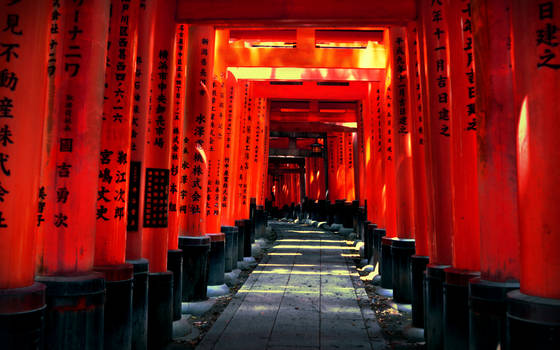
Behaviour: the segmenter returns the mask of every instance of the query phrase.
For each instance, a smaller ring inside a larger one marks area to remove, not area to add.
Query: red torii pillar
[[[556,348],[560,342],[560,256],[558,252],[560,245],[560,220],[558,216],[560,174],[558,164],[560,157],[560,122],[558,118],[560,109],[556,101],[560,87],[560,47],[558,37],[548,35],[560,27],[560,1],[537,2],[522,0],[515,0],[512,12],[513,44],[515,56],[515,79],[519,101],[521,105],[517,135],[518,195],[521,252],[520,290],[507,293],[508,308],[507,321],[510,349],[541,348]]]
[[[184,24],[177,24],[175,31],[175,54],[173,57],[173,63],[175,67],[175,74],[173,78],[173,92],[171,102],[173,110],[172,130],[171,163],[169,181],[169,218],[168,241],[168,257],[167,266],[169,271],[173,272],[173,321],[181,320],[182,290],[182,267],[183,263],[182,254],[182,250],[178,248],[179,226],[179,190],[181,186],[181,170],[182,164],[181,160],[183,139],[183,122],[185,110],[186,74],[187,59],[186,55],[187,37],[187,26]]]
[[[366,210],[364,214],[367,219],[364,223],[365,258],[372,264],[374,270],[378,260],[378,256],[376,248],[375,237],[377,226],[378,197],[377,184],[381,179],[375,177],[374,170],[374,156],[377,145],[377,114],[381,108],[378,82],[370,82],[368,85],[368,93],[366,99],[361,102],[359,111],[360,115],[358,127],[358,136],[361,135],[361,158],[360,162],[361,194]]]
[[[452,170],[453,202],[453,267],[445,269],[444,298],[444,348],[468,349],[469,320],[468,305],[468,282],[471,278],[479,276],[480,264],[480,252],[477,165],[475,90],[473,43],[470,0],[448,2],[444,7],[444,11],[449,20],[450,76],[446,83],[450,86],[452,98],[451,112]]]
[[[260,239],[264,237],[266,229],[265,224],[266,218],[264,206],[263,190],[264,184],[264,179],[263,174],[267,172],[266,165],[266,159],[268,159],[268,153],[265,152],[266,144],[266,139],[268,138],[267,117],[267,105],[266,98],[258,97],[256,105],[256,114],[257,118],[255,148],[254,146],[252,160],[256,168],[254,185],[255,209],[254,215],[252,219],[254,222],[254,231],[255,239]]]
[[[328,196],[331,204],[334,204],[336,199],[339,199],[339,194],[337,180],[337,155],[338,151],[337,144],[337,138],[335,133],[327,134],[327,150],[329,179],[328,188]]]
[[[96,218],[94,269],[105,274],[106,292],[104,322],[104,349],[118,349],[131,347],[133,265],[125,263],[127,218],[126,207],[128,188],[132,114],[133,84],[135,69],[139,1],[124,2],[112,0],[109,27],[107,66],[105,73],[105,91],[101,137],[99,175]]]
[[[406,27],[391,27],[389,31],[391,50],[392,65],[391,75],[393,91],[393,98],[392,111],[394,118],[392,124],[393,147],[395,176],[395,195],[396,229],[397,239],[393,239],[391,251],[393,270],[393,296],[396,302],[411,303],[412,294],[410,272],[410,257],[415,253],[414,228],[414,214],[412,164],[411,110],[410,105],[409,78],[407,36]]]
[[[262,178],[261,191],[259,195],[260,199],[256,203],[265,206],[266,199],[268,194],[268,175],[269,153],[270,126],[270,120],[268,110],[269,110],[268,105],[265,98],[263,104],[263,111],[264,125],[263,138],[262,159],[262,167],[261,176]],[[266,220],[266,213],[264,217]]]
[[[356,156],[355,166],[357,170],[357,174],[355,183],[357,184],[357,191],[356,196],[360,202],[360,206],[365,207],[367,202],[366,197],[365,181],[366,171],[365,167],[366,147],[366,140],[365,136],[370,134],[365,125],[366,121],[370,122],[370,109],[369,100],[365,104],[363,100],[358,102],[357,111],[357,130],[356,134],[357,140],[357,145],[355,154]],[[368,89],[371,89],[371,83],[368,84]],[[366,217],[368,212],[363,212]]]
[[[353,133],[345,132],[343,136],[344,163],[343,164],[345,172],[345,197],[347,202],[351,202],[356,199],[354,182],[355,178],[354,157],[354,150]]]
[[[248,136],[249,148],[247,162],[248,166],[247,185],[247,190],[248,206],[247,208],[250,231],[250,240],[252,245],[255,241],[255,228],[256,206],[256,191],[258,164],[254,162],[254,152],[258,142],[258,132],[257,128],[259,115],[258,108],[258,103],[259,99],[254,95],[252,82],[250,82],[248,112],[249,123]]]
[[[13,24],[0,34],[0,41],[9,48],[5,55],[0,56],[0,67],[2,71],[2,85],[0,85],[0,116],[2,120],[0,154],[2,172],[0,176],[0,230],[3,241],[0,248],[0,343],[9,348],[31,348],[43,345],[42,333],[45,304],[45,285],[34,282],[36,254],[36,229],[38,222],[36,210],[38,193],[46,90],[48,22],[52,9],[46,2],[33,3],[29,2],[14,3],[10,0],[2,0],[0,4],[2,10],[1,21]],[[44,188],[40,200],[44,204]]]
[[[142,223],[144,201],[141,196],[144,192],[145,175],[144,156],[146,145],[146,134],[149,103],[150,80],[151,76],[153,55],[153,32],[155,23],[154,18],[155,4],[153,0],[148,0],[144,3],[141,2],[139,11],[138,36],[136,60],[136,68],[134,84],[134,91],[130,157],[130,166],[128,182],[127,225],[126,254],[126,262],[132,264],[134,269],[133,292],[133,305],[132,348],[147,348],[148,278],[149,261],[143,256]]]
[[[373,217],[371,221],[377,227],[373,227],[373,263],[378,265],[378,272],[381,273],[381,259],[382,239],[386,234],[385,224],[386,220],[385,215],[386,211],[385,198],[385,186],[384,188],[385,176],[384,161],[385,153],[383,139],[383,108],[384,103],[381,82],[372,86],[371,98],[372,108],[372,132],[370,168],[371,170],[368,174],[368,180],[373,181],[371,188],[373,201],[372,206]]]
[[[250,83],[245,80],[238,81],[239,97],[239,123],[240,129],[239,134],[239,140],[237,146],[237,156],[236,183],[234,208],[237,220],[236,225],[239,229],[239,243],[243,246],[238,253],[242,253],[242,261],[251,261],[251,223],[249,217],[248,182],[249,170],[250,166],[249,164],[251,153],[251,119],[250,114],[252,100],[250,90]]]
[[[425,80],[421,73],[421,48],[419,48],[420,29],[416,22],[411,22],[408,27],[408,49],[409,81],[411,117],[411,122],[413,174],[414,202],[415,255],[411,256],[412,312],[412,325],[422,328],[424,324],[424,306],[423,287],[424,273],[429,260],[428,223],[432,222],[428,218],[428,211],[426,173],[426,156],[424,130],[424,119],[427,114],[424,108],[425,92]]]
[[[194,25],[189,27],[187,63],[186,112],[184,123],[184,137],[187,141],[183,151],[183,165],[186,181],[180,189],[181,203],[186,209],[186,213],[180,215],[180,227],[179,248],[183,250],[183,301],[196,301],[205,300],[207,295],[207,273],[208,253],[210,248],[211,240],[206,231],[206,216],[208,173],[208,168],[211,101],[211,95],[214,53],[215,31],[212,25]]]
[[[372,178],[376,180],[373,185],[374,197],[373,197],[376,203],[374,217],[379,230],[379,234],[385,234],[385,226],[386,220],[385,215],[386,211],[385,198],[385,186],[384,188],[385,177],[384,160],[385,154],[383,136],[383,122],[384,98],[381,83],[374,87],[374,114],[373,118],[374,128],[373,134],[372,169]],[[380,250],[380,244],[378,246]]]
[[[428,178],[428,195],[433,223],[432,237],[430,241],[432,245],[430,263],[427,268],[426,277],[425,333],[428,349],[440,349],[443,345],[443,283],[445,279],[444,269],[451,266],[452,260],[452,237],[453,233],[452,210],[451,153],[451,97],[448,84],[449,60],[448,17],[441,2],[424,0],[420,5],[421,17],[423,24],[424,54],[426,58],[425,67],[429,112],[425,121],[427,135],[428,157],[427,168]]]
[[[225,97],[223,89],[226,72],[225,64],[222,57],[216,56],[214,60],[212,89],[211,92],[211,110],[209,116],[209,134],[207,150],[208,162],[208,177],[206,215],[206,231],[211,240],[211,246],[209,256],[209,263],[208,296],[220,296],[229,293],[229,289],[224,282],[225,265],[226,243],[226,236],[221,227],[221,220],[220,193],[223,169],[224,137],[223,133],[224,131],[223,125],[224,119],[223,111]],[[215,47],[220,47],[225,40],[225,31],[220,31],[221,36],[216,35]]]
[[[474,51],[476,71],[476,111],[479,118],[477,125],[478,139],[478,177],[480,233],[480,279],[474,279],[469,282],[470,311],[469,348],[495,348],[501,344],[505,346],[506,311],[504,305],[507,291],[518,288],[519,270],[519,228],[518,224],[516,142],[518,120],[515,110],[511,43],[510,0],[489,1],[472,1],[472,22],[474,33]]]
[[[47,308],[45,318],[45,344],[53,348],[69,348],[98,349],[103,347],[103,319],[105,284],[102,274],[93,272],[96,218],[95,213],[99,167],[99,152],[103,104],[104,78],[107,49],[107,33],[110,1],[78,2],[67,0],[52,10],[59,15],[51,23],[51,44],[58,47],[52,53],[49,71],[53,80],[49,94],[52,101],[47,108],[47,115],[43,159],[42,190],[40,194],[39,211],[44,221],[40,223],[40,242],[38,257],[38,275],[37,280],[47,285]],[[11,164],[4,162],[4,168]]]
[[[381,120],[383,152],[384,158],[383,157],[384,180],[382,191],[382,202],[384,206],[385,224],[385,236],[381,238],[381,261],[380,265],[381,285],[384,288],[392,289],[394,284],[392,282],[393,268],[391,253],[391,247],[393,239],[397,237],[396,210],[396,206],[395,189],[396,185],[394,156],[394,145],[395,139],[393,131],[394,116],[393,112],[394,96],[394,89],[392,77],[395,73],[392,61],[393,51],[389,55],[387,73],[383,95],[384,94]],[[385,42],[389,42],[390,35],[386,34],[387,38]]]
[[[175,47],[174,43],[176,26],[174,20],[175,0],[156,1],[155,8],[155,22],[150,89],[151,93],[150,110],[147,120],[147,125],[144,155],[145,183],[143,197],[144,202],[142,222],[143,255],[149,260],[148,342],[148,347],[161,347],[171,340],[173,311],[173,273],[167,269],[168,241],[169,183],[171,160],[173,117],[173,103],[175,68]]]
[[[234,76],[231,72],[227,72],[225,84],[225,106],[224,153],[223,164],[224,170],[222,179],[221,204],[221,220],[222,230],[226,235],[226,245],[228,234],[232,236],[233,246],[231,256],[231,261],[226,260],[225,270],[228,272],[237,268],[237,262],[243,260],[241,237],[239,228],[236,222],[235,209],[236,200],[235,195],[235,191],[237,183],[237,171],[239,158],[238,155],[238,148],[240,127],[238,111],[239,105],[238,101],[239,99],[238,84]]]

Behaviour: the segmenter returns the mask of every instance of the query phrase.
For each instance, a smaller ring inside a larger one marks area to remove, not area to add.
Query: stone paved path
[[[338,236],[306,225],[272,222],[273,227],[278,233],[278,238],[273,247],[247,280],[196,349],[244,350],[257,349],[384,349],[386,346],[364,289],[353,285],[351,275],[355,272],[348,257],[358,252]]]

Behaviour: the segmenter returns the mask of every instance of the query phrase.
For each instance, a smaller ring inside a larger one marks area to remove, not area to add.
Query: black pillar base
[[[183,277],[182,300],[184,302],[207,300],[208,263],[208,258],[210,247],[210,238],[207,236],[194,237],[190,236],[179,236],[179,247],[183,252]]]
[[[38,276],[35,280],[46,285],[46,301],[47,307],[45,315],[45,349],[77,349],[82,350],[103,349],[104,327],[105,281],[101,273],[92,272],[87,274],[76,276]]]
[[[173,306],[173,273],[169,271],[156,273],[149,273],[149,292],[148,315],[148,349],[162,349],[172,340]]]
[[[368,221],[367,221],[365,222],[364,223],[364,235],[365,233],[364,250],[366,255],[366,259],[367,259],[369,264],[373,265],[374,269],[377,262],[377,260],[375,260],[375,255],[373,249],[373,231],[377,228],[377,224],[373,224]]]
[[[225,262],[225,236],[222,232],[218,234],[207,234],[210,238],[211,242],[210,250],[208,259],[209,263],[208,268],[208,285],[214,286],[224,284]]]
[[[443,296],[444,336],[443,341],[445,349],[468,350],[469,328],[468,287],[469,280],[479,276],[479,272],[464,270],[452,268],[445,269],[445,281],[443,287]]]
[[[371,263],[371,260],[373,252],[373,228],[370,228],[371,223],[369,221],[365,221],[362,223],[364,238],[363,236],[364,248],[364,257],[368,262],[368,264]]]
[[[334,223],[337,224],[341,224],[341,226],[344,222],[345,210],[345,200],[343,199],[337,199],[334,204],[332,208],[333,218]]]
[[[131,350],[147,350],[147,322],[148,300],[148,272],[149,264],[147,259],[139,259],[137,260],[130,260],[126,262],[133,265],[133,293],[132,328]]]
[[[550,350],[560,348],[560,299],[544,298],[526,295],[517,290],[507,293],[507,328],[506,332],[508,345],[510,350],[527,349],[543,349]]]
[[[238,250],[237,261],[239,262],[243,261],[244,254],[245,236],[245,220],[235,220],[235,225],[238,229]]]
[[[237,262],[237,246],[238,242],[237,231],[238,233],[237,227],[233,226],[221,226],[221,231],[225,236],[225,272],[230,272],[236,268]]]
[[[485,281],[479,278],[475,278],[469,281],[469,347],[471,350],[482,349],[490,349],[495,350],[500,346],[502,350],[507,350],[506,337],[506,296],[508,292],[519,288],[519,283],[505,283]]]
[[[414,255],[410,257],[411,265],[411,278],[412,296],[411,300],[412,308],[412,326],[419,328],[424,328],[424,273],[429,262],[429,256],[420,256]]]
[[[255,235],[256,239],[259,239],[264,237],[266,233],[266,214],[264,210],[264,207],[260,205],[259,204],[256,208],[255,215]]]
[[[326,200],[318,200],[317,205],[317,221],[326,221],[328,220],[327,209],[328,204]]]
[[[173,322],[181,319],[182,290],[183,268],[183,253],[181,249],[176,250],[168,250],[168,256],[167,267],[168,271],[173,272]]]
[[[381,262],[381,245],[382,239],[386,234],[386,230],[381,228],[374,228],[373,235],[373,260],[377,262],[380,266]],[[379,274],[381,274],[381,268],[379,265]]]
[[[342,223],[344,228],[354,228],[354,214],[357,210],[358,205],[357,207],[356,201],[352,201],[354,202],[345,202],[344,205],[343,223]]]
[[[448,265],[439,265],[429,264],[427,266],[425,280],[425,327],[426,349],[431,350],[439,350],[443,349],[443,329],[444,325],[443,318],[443,285],[445,278],[445,269],[451,267]]]
[[[391,246],[393,242],[393,239],[388,237],[383,237],[381,240],[381,260],[380,267],[381,283],[381,287],[387,289],[393,289],[393,280],[392,282],[393,274],[393,267],[391,254],[392,252]]]
[[[130,264],[122,264],[122,265],[94,267],[94,270],[103,274],[105,278],[106,294],[105,299],[104,322],[104,350],[115,349],[113,350],[127,349],[131,348],[132,334],[132,310],[133,276],[133,266]]]
[[[249,219],[245,219],[244,222],[244,242],[243,257],[251,257],[252,255],[252,236],[253,228],[252,221]]]
[[[1,347],[8,350],[31,349],[43,349],[44,316],[46,307],[45,300],[45,285],[35,282],[30,286],[22,288],[6,289],[0,289],[0,341]]]
[[[415,239],[393,239],[391,247],[392,267],[393,265],[392,273],[393,295],[394,302],[410,304],[412,299],[412,292],[411,271],[410,258],[415,252]]]

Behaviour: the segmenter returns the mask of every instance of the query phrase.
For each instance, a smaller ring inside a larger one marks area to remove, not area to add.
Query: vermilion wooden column
[[[393,110],[394,98],[393,89],[391,77],[394,73],[391,66],[385,84],[382,113],[382,140],[384,152],[383,164],[384,174],[384,183],[382,189],[383,203],[385,211],[385,225],[388,238],[392,238],[397,236],[396,231],[395,183],[394,146],[395,138],[393,130],[394,117]]]
[[[312,190],[311,185],[313,173],[311,158],[306,156],[305,161],[305,168],[306,174],[305,172],[306,188],[306,197],[310,200],[312,200]]]
[[[265,165],[265,157],[268,158],[268,154],[265,153],[265,139],[268,137],[266,125],[266,99],[261,97],[257,99],[257,137],[252,159],[257,169],[255,182],[256,182],[255,190],[256,206],[264,206],[264,200],[262,200],[263,174],[266,170]]]
[[[328,196],[331,204],[333,204],[339,195],[337,189],[337,171],[336,173],[337,165],[336,167],[337,159],[337,141],[336,137],[334,133],[327,135],[327,146],[328,168],[329,175],[328,192],[329,190]]]
[[[169,180],[170,173],[173,123],[173,111],[172,96],[174,92],[173,79],[175,75],[175,26],[173,14],[175,9],[175,2],[171,0],[156,1],[155,16],[155,24],[150,91],[150,110],[147,120],[146,140],[144,157],[145,185],[143,194],[144,206],[142,221],[143,231],[143,254],[150,262],[149,268],[148,341],[149,347],[161,347],[171,339],[172,319],[173,293],[173,273],[169,271],[167,266],[168,246]]]
[[[250,130],[249,107],[250,103],[249,98],[249,83],[246,81],[240,81],[240,100],[242,101],[240,107],[240,127],[238,151],[239,153],[238,168],[238,178],[236,191],[237,201],[236,208],[237,206],[236,215],[237,219],[243,220],[249,217],[248,207],[249,203],[249,198],[247,198],[247,191],[249,171],[250,147]]]
[[[188,35],[188,30],[186,24],[177,24],[175,34],[175,55],[174,59],[175,69],[175,75],[173,83],[173,120],[171,158],[170,184],[169,189],[169,221],[168,250],[174,250],[178,249],[179,224],[179,213],[186,214],[186,208],[180,206],[180,190],[183,176],[186,176],[182,170],[183,165],[181,159],[183,143],[183,121],[185,110],[186,77],[187,59],[186,54]]]
[[[344,133],[338,132],[340,133],[336,133],[336,144],[335,146],[337,150],[336,155],[336,180],[337,192],[339,197],[336,199],[342,200],[346,200],[347,193],[346,192],[346,185],[345,152]]]
[[[393,53],[390,45],[390,34],[386,32],[386,41],[389,51],[385,82],[383,96],[384,94],[381,120],[383,151],[384,156],[383,161],[384,180],[381,195],[384,208],[386,236],[381,239],[381,261],[380,265],[381,283],[382,288],[393,289],[393,263],[391,247],[393,239],[397,237],[396,197],[395,158],[394,146],[395,142],[395,137],[393,129],[393,125],[395,121],[393,108],[395,101],[394,88],[392,78],[395,74],[393,63]]]
[[[474,46],[476,85],[477,93],[476,97],[478,144],[478,171],[481,271],[481,279],[475,282],[470,281],[470,297],[480,299],[479,303],[471,304],[469,345],[471,348],[496,347],[504,342],[502,330],[506,323],[504,308],[496,312],[491,311],[498,305],[504,305],[506,291],[518,287],[517,281],[519,277],[519,229],[518,225],[516,143],[518,116],[514,108],[514,92],[512,64],[510,11],[512,3],[508,0],[487,2],[472,1],[472,19],[474,35]]]
[[[237,82],[232,73],[228,72],[226,82],[226,101],[225,106],[226,110],[224,136],[224,169],[222,189],[222,213],[221,220],[223,226],[234,226],[236,217],[234,211],[236,202],[234,199],[237,175],[237,167],[238,155],[237,148],[239,141],[239,116],[237,112],[238,108],[238,95]]]
[[[404,27],[391,27],[390,32],[390,39],[392,54],[392,80],[391,84],[393,93],[392,109],[387,111],[393,113],[393,118],[388,126],[392,128],[393,146],[393,152],[395,173],[396,235],[400,238],[408,239],[414,237],[413,218],[414,220],[413,207],[412,164],[411,135],[409,93],[408,89],[409,79],[407,60],[406,31]]]
[[[39,252],[38,280],[46,284],[48,289],[45,336],[45,344],[53,348],[75,348],[96,349],[103,346],[103,295],[105,291],[103,276],[93,271],[95,239],[97,186],[99,171],[99,152],[103,104],[104,81],[107,47],[107,24],[109,20],[109,1],[77,2],[68,0],[60,2],[52,11],[60,14],[56,23],[51,23],[51,32],[55,32],[51,44],[58,47],[49,65],[54,82],[47,113],[42,182],[44,189],[40,191],[40,224],[41,244]],[[5,170],[9,170],[10,158],[3,163]]]
[[[424,309],[423,286],[424,273],[429,262],[428,225],[428,213],[426,173],[426,159],[424,129],[424,120],[427,113],[424,107],[423,100],[425,99],[423,87],[425,82],[424,76],[422,75],[420,55],[422,51],[419,32],[419,25],[415,22],[411,22],[408,27],[408,59],[411,119],[411,140],[413,171],[414,205],[415,255],[411,257],[412,308],[412,322],[415,327],[424,327]]]
[[[236,105],[236,93],[237,83],[235,78],[231,72],[225,72],[223,79],[224,88],[223,109],[223,139],[224,139],[222,164],[223,168],[221,187],[219,191],[220,198],[221,230],[226,233],[226,252],[225,269],[226,273],[236,269],[238,261],[243,259],[239,254],[239,229],[235,224],[235,219],[233,211],[234,202],[233,199],[236,177],[237,152],[236,147],[239,141],[237,135],[239,131],[239,123],[234,118]]]
[[[356,135],[357,141],[355,166],[357,170],[357,178],[356,182],[358,190],[357,193],[357,197],[360,202],[360,206],[364,206],[366,202],[365,178],[366,173],[365,164],[365,133],[366,133],[364,124],[368,119],[370,105],[361,100],[358,104],[357,109],[357,130]],[[368,86],[372,86],[370,82]]]
[[[39,283],[34,283],[36,243],[36,229],[38,222],[36,214],[39,180],[46,89],[48,22],[51,8],[46,2],[36,3],[25,2],[21,3],[5,0],[0,3],[1,14],[0,19],[8,28],[0,33],[0,42],[8,52],[0,57],[0,66],[2,77],[0,88],[0,116],[2,120],[0,149],[0,155],[2,172],[0,176],[0,230],[3,240],[0,251],[0,343],[9,348],[30,348],[42,343],[41,329],[45,302],[45,286]]]
[[[149,105],[150,77],[151,78],[153,54],[153,34],[155,22],[155,6],[153,0],[148,0],[140,3],[138,27],[137,58],[134,85],[133,114],[132,123],[129,182],[127,212],[127,243],[126,257],[136,268],[137,261],[142,259],[142,222],[144,201],[140,194],[144,192],[145,173],[143,164],[146,145],[146,134]]]
[[[476,90],[474,71],[473,39],[470,0],[449,2],[444,10],[449,19],[450,75],[446,84],[450,86],[452,96],[451,121],[453,205],[453,267],[446,269],[446,282],[444,286],[444,307],[445,323],[444,344],[446,348],[468,349],[468,280],[479,275],[480,263],[480,254],[477,171],[476,130],[477,121],[475,104]]]
[[[391,251],[393,267],[393,296],[396,302],[410,303],[412,296],[410,273],[410,258],[414,253],[414,209],[413,196],[414,192],[412,176],[412,157],[411,118],[409,84],[408,52],[406,31],[406,27],[390,27],[390,35],[391,55],[393,96],[392,113],[394,117],[391,127],[394,140],[393,145],[395,176],[395,199],[396,221],[396,234],[399,239],[393,240]]]
[[[166,0],[156,5],[155,20],[155,27],[158,28],[154,35],[153,58],[151,81],[151,98],[150,111],[147,121],[146,141],[144,158],[145,169],[144,211],[142,220],[143,230],[143,255],[150,260],[150,272],[161,273],[167,271],[167,253],[168,241],[167,237],[168,223],[168,199],[171,151],[171,138],[173,126],[173,107],[172,103],[173,85],[173,79],[175,71],[174,52],[175,25],[167,23],[172,19],[167,12],[172,9]]]
[[[268,189],[268,175],[269,153],[270,124],[270,119],[268,115],[268,111],[269,107],[266,99],[264,99],[263,104],[263,122],[264,126],[263,137],[263,146],[261,160],[262,158],[262,169],[261,174],[262,180],[261,191],[259,195],[260,199],[256,203],[265,206],[265,199],[269,192]],[[266,219],[266,213],[265,216]]]
[[[430,264],[427,269],[426,280],[426,322],[425,326],[428,349],[440,349],[443,345],[443,291],[444,271],[452,262],[452,236],[453,232],[452,211],[451,152],[451,123],[452,117],[451,96],[448,82],[449,78],[449,47],[448,16],[441,1],[422,1],[421,8],[423,27],[426,81],[429,106],[429,116],[425,119],[426,135],[428,139],[428,154],[427,171],[430,177],[428,191],[428,196],[434,225],[432,231]]]
[[[183,250],[184,257],[183,286],[183,301],[196,301],[206,299],[207,279],[207,263],[210,240],[206,233],[206,217],[210,123],[212,78],[213,74],[214,46],[215,31],[212,25],[202,25],[198,26],[189,26],[187,64],[186,107],[186,111],[184,123],[184,137],[188,139],[183,152],[183,164],[186,170],[187,182],[180,188],[182,204],[186,206],[186,213],[180,217],[180,229],[179,248]]]
[[[149,261],[143,256],[142,231],[142,224],[144,201],[142,196],[144,192],[145,178],[144,156],[146,145],[146,134],[149,105],[149,96],[153,54],[153,34],[155,22],[155,2],[151,0],[141,1],[139,6],[138,39],[136,53],[136,71],[134,77],[134,89],[132,125],[129,164],[127,218],[126,261],[134,266],[133,297],[133,310],[132,347],[138,349],[147,347],[148,282]]]
[[[560,110],[555,101],[560,84],[560,50],[558,37],[554,33],[560,25],[560,1],[536,2],[520,0],[514,2],[512,14],[513,22],[516,88],[521,104],[517,134],[518,195],[521,253],[520,291],[508,292],[508,325],[509,343],[514,350],[534,345],[541,348],[554,348],[560,341],[560,258],[558,252],[560,245],[560,221],[557,214],[560,195],[558,184],[560,176],[558,165],[560,146],[558,135],[560,123],[557,117]],[[526,338],[522,333],[528,333]]]
[[[355,192],[355,181],[354,154],[353,133],[344,133],[344,167],[346,172],[345,175],[345,194],[346,200],[351,202],[356,199]]]
[[[375,92],[374,97],[374,114],[373,118],[374,128],[373,132],[374,136],[372,156],[373,161],[372,170],[372,176],[375,181],[373,185],[374,195],[376,204],[375,209],[375,222],[379,228],[385,228],[385,216],[386,208],[384,200],[385,193],[384,184],[385,179],[384,162],[385,152],[383,144],[383,110],[384,98],[381,83],[374,87]]]
[[[361,130],[362,138],[361,142],[363,148],[361,152],[361,175],[362,181],[360,185],[362,189],[361,191],[367,204],[367,210],[366,214],[370,223],[376,223],[377,200],[375,199],[376,193],[374,189],[377,180],[374,176],[373,167],[374,161],[373,157],[376,145],[375,144],[376,139],[375,134],[376,128],[374,116],[377,108],[376,91],[377,83],[370,82],[368,85],[368,93],[367,97],[361,104]],[[360,132],[360,125],[358,129]]]
[[[183,122],[185,110],[186,74],[187,56],[186,58],[187,40],[188,33],[186,24],[177,24],[175,30],[175,54],[173,57],[173,63],[175,67],[175,72],[172,83],[173,85],[173,92],[171,98],[171,104],[172,108],[171,161],[169,179],[169,207],[168,254],[167,269],[173,273],[173,320],[177,321],[181,319],[182,306],[182,250],[178,248],[179,226],[179,213],[182,209],[183,215],[186,211],[185,207],[181,208],[179,201],[181,184],[183,180],[181,154],[182,156],[183,134]]]
[[[131,347],[133,265],[125,263],[127,215],[126,208],[128,190],[131,126],[132,120],[133,84],[136,61],[137,27],[138,21],[139,1],[124,2],[119,0],[112,0],[108,42],[107,63],[105,74],[105,92],[102,122],[98,190],[96,217],[97,222],[96,229],[94,262],[95,270],[104,273],[106,281],[106,300],[104,342],[104,349],[118,349]]]
[[[230,291],[224,283],[225,261],[225,234],[222,232],[220,218],[221,214],[220,201],[220,194],[223,170],[224,136],[224,124],[223,105],[225,99],[223,88],[226,70],[223,61],[224,58],[216,55],[214,62],[212,87],[211,92],[211,110],[209,116],[209,133],[208,144],[206,148],[208,159],[208,177],[207,194],[206,217],[206,231],[211,239],[211,247],[209,257],[209,278],[208,282],[209,286],[221,286],[221,288],[211,287],[207,288],[210,296],[215,296],[227,294]],[[226,40],[224,31],[220,31],[220,36],[216,36],[215,47],[219,47]]]

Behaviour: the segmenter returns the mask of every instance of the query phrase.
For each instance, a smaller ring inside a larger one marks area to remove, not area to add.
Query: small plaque
[[[168,228],[168,207],[169,185],[169,169],[146,168],[144,210],[143,227],[161,228]]]

